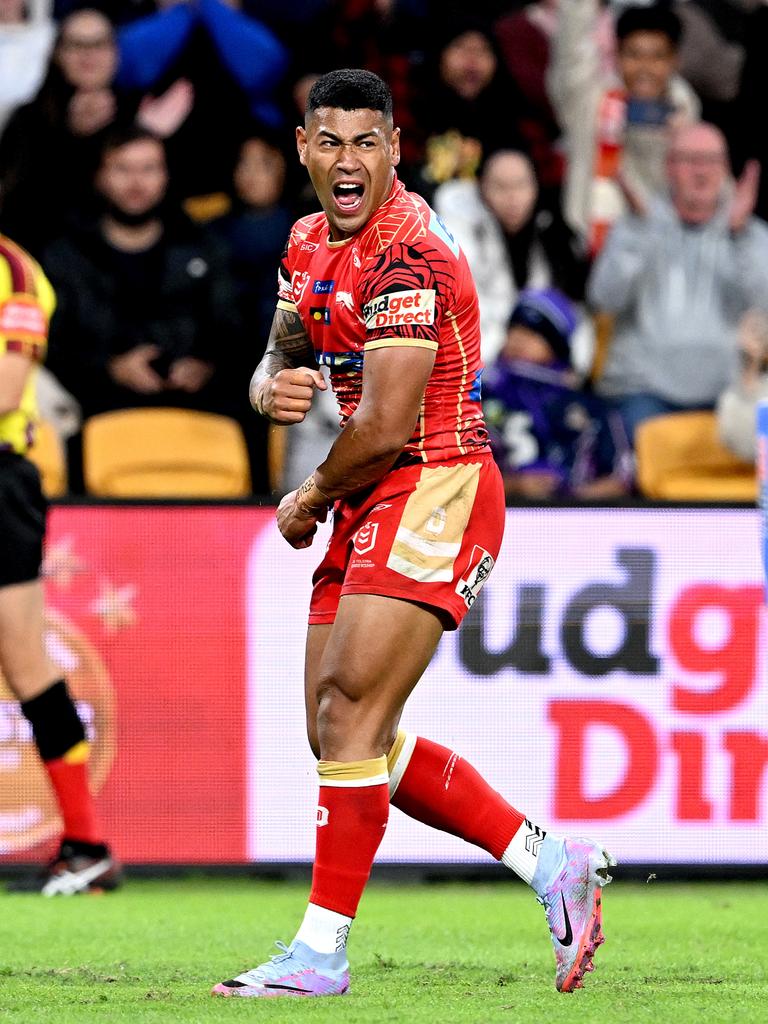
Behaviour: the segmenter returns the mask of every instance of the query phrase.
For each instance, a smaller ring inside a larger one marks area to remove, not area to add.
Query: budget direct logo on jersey
[[[435,316],[435,289],[416,289],[387,293],[377,297],[363,305],[363,313],[366,329],[371,330],[379,328],[409,325],[433,325]]]

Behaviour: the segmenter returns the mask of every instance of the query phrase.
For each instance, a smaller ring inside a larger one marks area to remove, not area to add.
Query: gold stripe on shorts
[[[454,566],[473,507],[478,487],[481,463],[462,463],[450,466],[425,467],[413,493],[408,498],[387,563],[388,568],[418,582],[451,582],[454,575]]]

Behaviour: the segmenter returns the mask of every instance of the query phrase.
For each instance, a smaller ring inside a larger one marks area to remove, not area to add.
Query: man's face
[[[629,34],[619,46],[618,57],[619,71],[628,93],[632,98],[644,100],[660,100],[666,95],[670,80],[677,68],[677,53],[670,40],[664,33],[653,31],[637,31]]]
[[[126,214],[137,216],[156,208],[165,196],[168,180],[165,156],[162,146],[156,141],[149,139],[129,143],[107,153],[104,158],[97,177],[97,187],[107,200]]]
[[[671,144],[667,161],[667,173],[673,202],[681,219],[689,223],[705,223],[715,215],[728,174],[728,158],[724,141],[718,134],[699,125],[679,135]]]
[[[342,240],[358,232],[388,197],[392,182],[393,169],[400,161],[399,129],[394,129],[382,112],[368,109],[347,110],[320,107],[310,115],[306,127],[297,127],[297,145],[301,163],[306,166],[319,200],[328,218],[333,239]]]

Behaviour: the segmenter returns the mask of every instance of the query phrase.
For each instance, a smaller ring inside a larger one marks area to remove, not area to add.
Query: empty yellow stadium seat
[[[757,498],[756,466],[739,459],[721,444],[717,433],[716,418],[713,412],[702,411],[671,414],[646,420],[638,426],[635,436],[638,486],[645,497],[666,500],[695,501],[739,501],[754,502]]]
[[[180,409],[158,408],[125,410],[101,414],[86,421],[83,432],[83,463],[86,488],[90,494],[103,497],[192,498],[234,498],[250,494],[250,477],[246,445],[239,425],[228,417]]]
[[[61,439],[49,422],[41,420],[36,426],[33,445],[26,455],[37,467],[41,476],[42,488],[47,497],[54,498],[66,494],[68,487],[68,478],[65,447]]]

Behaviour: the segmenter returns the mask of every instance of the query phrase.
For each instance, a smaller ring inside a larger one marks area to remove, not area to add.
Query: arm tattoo
[[[298,313],[294,311],[288,311],[278,308],[275,313],[265,354],[262,363],[265,374],[271,376],[285,368],[294,368],[302,365],[316,367],[315,354]]]
[[[277,308],[274,316],[266,350],[252,377],[250,387],[251,403],[258,412],[263,413],[260,396],[261,386],[266,379],[274,376],[282,370],[304,366],[311,368],[317,367],[314,350],[308,338],[298,313]]]

